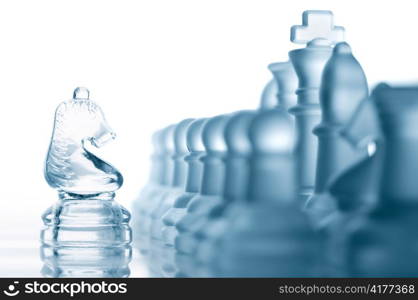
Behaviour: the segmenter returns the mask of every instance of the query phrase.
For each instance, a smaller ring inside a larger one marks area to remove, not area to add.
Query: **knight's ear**
[[[89,97],[90,93],[88,89],[84,87],[78,87],[74,90],[73,95],[73,99],[76,100],[89,100]]]

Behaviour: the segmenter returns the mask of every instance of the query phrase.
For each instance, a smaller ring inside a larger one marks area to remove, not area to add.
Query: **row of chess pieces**
[[[133,205],[134,242],[153,277],[296,277],[351,276],[355,277],[418,276],[418,240],[416,234],[418,222],[418,186],[415,175],[418,169],[418,87],[393,87],[381,83],[369,94],[366,76],[347,43],[343,41],[344,27],[334,26],[332,13],[328,11],[304,11],[302,24],[291,28],[291,41],[308,46],[288,52],[290,61],[270,64],[273,80],[264,88],[260,109],[242,111],[205,118],[183,120],[155,132],[152,139],[154,148],[149,181]]]

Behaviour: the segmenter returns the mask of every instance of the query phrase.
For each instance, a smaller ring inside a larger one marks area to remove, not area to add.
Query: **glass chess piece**
[[[348,229],[348,240],[347,244],[349,276],[368,277],[416,277],[418,273],[418,264],[415,258],[417,254],[417,242],[416,231],[418,211],[417,201],[418,197],[418,187],[415,176],[418,165],[417,153],[418,149],[418,137],[416,129],[418,122],[418,86],[392,87],[385,84],[381,84],[373,90],[371,100],[375,103],[381,125],[382,141],[380,147],[381,171],[376,175],[378,184],[373,186],[376,188],[377,200],[367,211],[356,218]],[[369,183],[364,181],[363,186]]]
[[[152,266],[153,274],[160,277],[163,276],[163,269],[164,253],[163,226],[164,226],[163,219],[164,214],[171,208],[172,208],[176,199],[185,192],[187,173],[187,164],[185,161],[185,157],[188,153],[187,145],[186,141],[188,128],[195,119],[186,119],[175,125],[173,137],[174,146],[174,150],[172,158],[174,162],[172,184],[170,190],[161,200],[152,212],[150,238],[150,248],[153,258],[151,262]]]
[[[161,230],[164,244],[162,270],[164,277],[177,277],[179,276],[176,264],[176,252],[174,246],[178,232],[176,226],[177,222],[182,219],[186,213],[187,206],[190,200],[200,192],[201,188],[203,173],[203,164],[201,159],[205,154],[205,148],[202,139],[202,132],[207,120],[206,118],[202,118],[193,121],[187,129],[186,138],[187,154],[184,158],[184,160],[187,165],[187,175],[185,188],[184,192],[175,199],[173,204],[162,217],[163,227]]]
[[[130,273],[129,264],[132,257],[131,247],[79,247],[67,246],[58,248],[44,244],[41,248],[41,259],[44,264],[40,273],[45,277],[50,278],[96,277],[119,278],[129,277]]]
[[[337,212],[337,207],[335,202],[327,192],[329,182],[343,171],[368,156],[366,148],[353,147],[353,145],[343,137],[341,133],[355,112],[360,103],[368,97],[368,86],[366,77],[361,66],[352,54],[351,47],[345,42],[337,44],[334,48],[332,55],[325,67],[322,76],[322,82],[320,88],[320,100],[322,115],[321,122],[315,127],[313,132],[318,138],[318,152],[316,177],[314,194],[308,199],[306,207],[307,211],[315,221],[314,222],[320,227],[327,223],[329,218]]]
[[[188,139],[188,147],[191,153],[188,157],[189,165],[188,187],[186,187],[187,192],[175,201],[175,206],[167,212],[163,219],[165,226],[163,229],[163,233],[165,244],[165,263],[163,267],[164,275],[168,277],[174,277],[185,276],[178,272],[175,262],[175,250],[174,245],[178,232],[176,225],[184,216],[186,212],[186,207],[189,202],[200,189],[202,166],[200,159],[204,154],[204,147],[201,140],[201,131],[205,121],[203,120],[197,120],[190,126],[191,130],[191,135]],[[238,154],[226,162],[227,167],[230,171],[226,184],[224,197],[228,197],[232,200],[234,192],[244,188],[245,184],[239,186],[243,181],[239,179],[245,175],[245,159]],[[276,71],[280,70],[280,80],[283,81],[284,77],[287,77],[287,84],[284,85],[284,90],[281,94],[282,101],[281,105],[295,104],[296,100],[292,86],[297,86],[297,80],[296,75],[291,64],[287,63],[279,63],[275,66],[277,70]],[[277,93],[278,95],[277,80],[273,80],[264,89],[262,95],[260,110],[276,107],[278,104]],[[205,231],[206,227],[210,227],[204,222],[200,222],[201,229],[196,232],[196,237],[199,246],[206,237]],[[214,207],[212,212],[208,213],[210,219],[219,217],[224,208],[230,201],[226,201],[218,207]],[[256,112],[244,111],[245,119],[248,115],[252,115]],[[196,264],[194,275],[200,274]],[[199,128],[199,134],[194,135],[198,130],[192,128]],[[187,258],[192,261],[195,257],[191,256]],[[199,143],[191,142],[199,139]],[[227,164],[232,164],[229,168]]]
[[[343,137],[341,133],[355,112],[360,103],[368,97],[368,86],[366,77],[360,65],[352,54],[350,46],[343,41],[334,47],[332,56],[324,68],[320,90],[320,101],[322,114],[321,123],[313,129],[318,138],[318,148],[317,169],[314,194],[307,201],[305,210],[312,219],[316,227],[327,236],[326,246],[324,256],[324,275],[329,276],[345,276],[345,271],[343,255],[345,250],[342,229],[348,216],[340,211],[336,201],[328,192],[329,184],[345,170],[351,167],[367,157],[368,153],[366,147],[355,147]]]
[[[114,201],[115,191],[122,186],[123,178],[117,169],[102,160],[94,154],[92,147],[100,148],[115,138],[115,134],[110,128],[101,109],[96,103],[89,99],[89,91],[84,88],[77,88],[74,92],[73,99],[62,102],[56,110],[53,132],[45,164],[45,178],[49,185],[58,191],[59,200],[42,215],[44,226],[41,232],[41,256],[44,262],[44,267],[42,271],[45,276],[64,277],[125,277],[129,275],[129,269],[128,264],[131,259],[131,230],[129,226],[130,214],[126,209]]]
[[[312,11],[308,10],[303,13],[303,24],[292,26],[291,31],[291,42],[299,44],[308,44],[305,48],[293,50],[289,52],[290,59],[296,71],[299,81],[299,86],[296,92],[298,96],[297,106],[291,107],[290,111],[294,116],[296,120],[297,132],[298,136],[296,150],[298,157],[299,192],[302,203],[305,203],[308,198],[312,195],[314,190],[317,165],[318,140],[311,131],[319,124],[321,120],[320,97],[319,92],[322,72],[332,53],[332,48],[333,44],[344,40],[344,28],[333,24],[333,14],[329,11]]]
[[[294,152],[295,141],[296,137],[292,118],[283,108],[261,112],[251,122],[249,130],[249,137],[252,150],[249,161],[249,183],[245,198],[235,202],[227,209],[226,216],[228,230],[219,235],[216,242],[216,253],[211,251],[212,255],[209,260],[214,275],[220,277],[310,277],[316,275],[317,261],[321,248],[321,237],[313,228],[305,213],[301,211],[297,195],[297,181]]]
[[[276,84],[278,87],[278,92],[276,96],[276,105],[271,109],[279,107],[287,110],[297,104],[297,99],[296,92],[298,84],[298,79],[295,71],[292,64],[288,61],[282,62],[271,63],[268,67],[274,77]]]
[[[175,240],[176,260],[178,271],[178,275],[182,277],[189,277],[194,276],[194,262],[193,257],[195,253],[197,241],[195,237],[195,232],[200,228],[201,224],[205,223],[211,210],[222,202],[222,196],[225,179],[225,166],[224,159],[226,151],[226,146],[224,136],[224,129],[231,115],[221,115],[209,119],[204,126],[202,133],[202,140],[206,150],[206,155],[201,158],[203,162],[203,176],[201,186],[201,193],[192,198],[188,203],[185,215],[176,223],[178,234]]]

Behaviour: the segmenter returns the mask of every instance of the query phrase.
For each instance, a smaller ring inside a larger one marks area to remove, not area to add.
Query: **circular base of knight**
[[[41,271],[44,277],[58,277],[62,278],[73,277],[105,277],[109,278],[118,277],[128,277],[130,274],[129,264],[132,258],[132,250],[129,245],[103,248],[104,247],[52,247],[47,245],[43,245],[40,250],[41,254],[41,258],[44,264]]]
[[[61,192],[59,195],[59,200],[52,206],[46,210],[42,217],[44,223],[44,227],[41,231],[41,242],[45,245],[56,247],[96,247],[100,248],[125,246],[130,244],[132,240],[132,231],[129,225],[131,216],[127,209],[113,200],[115,193],[106,193],[91,195],[74,195]]]

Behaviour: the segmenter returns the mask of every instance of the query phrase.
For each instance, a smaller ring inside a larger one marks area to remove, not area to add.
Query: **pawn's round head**
[[[187,132],[191,123],[195,120],[193,119],[185,119],[177,124],[175,128],[174,135],[174,139],[175,153],[180,156],[185,155],[189,152],[187,146]]]
[[[252,121],[257,113],[254,111],[240,111],[233,115],[227,123],[225,129],[225,140],[229,153],[237,155],[241,155],[246,156],[250,154],[251,150],[251,146],[248,135],[249,128]]]
[[[230,117],[227,115],[220,115],[209,119],[206,124],[203,130],[203,143],[205,147],[207,152],[217,152],[221,153],[227,151],[227,146],[225,140],[224,133],[226,125]]]
[[[262,154],[289,154],[294,151],[295,143],[295,134],[294,123],[291,116],[284,110],[280,109],[273,109],[275,110],[266,111],[258,114],[251,123],[249,130],[249,136],[252,148],[255,153]]]
[[[200,118],[193,121],[189,126],[186,135],[187,148],[189,152],[204,152],[205,150],[202,139],[202,135],[203,129],[208,119],[204,118]]]
[[[174,132],[176,127],[177,126],[173,124],[166,127],[162,130],[160,143],[162,151],[165,154],[170,155],[174,154],[175,149],[174,140]]]

